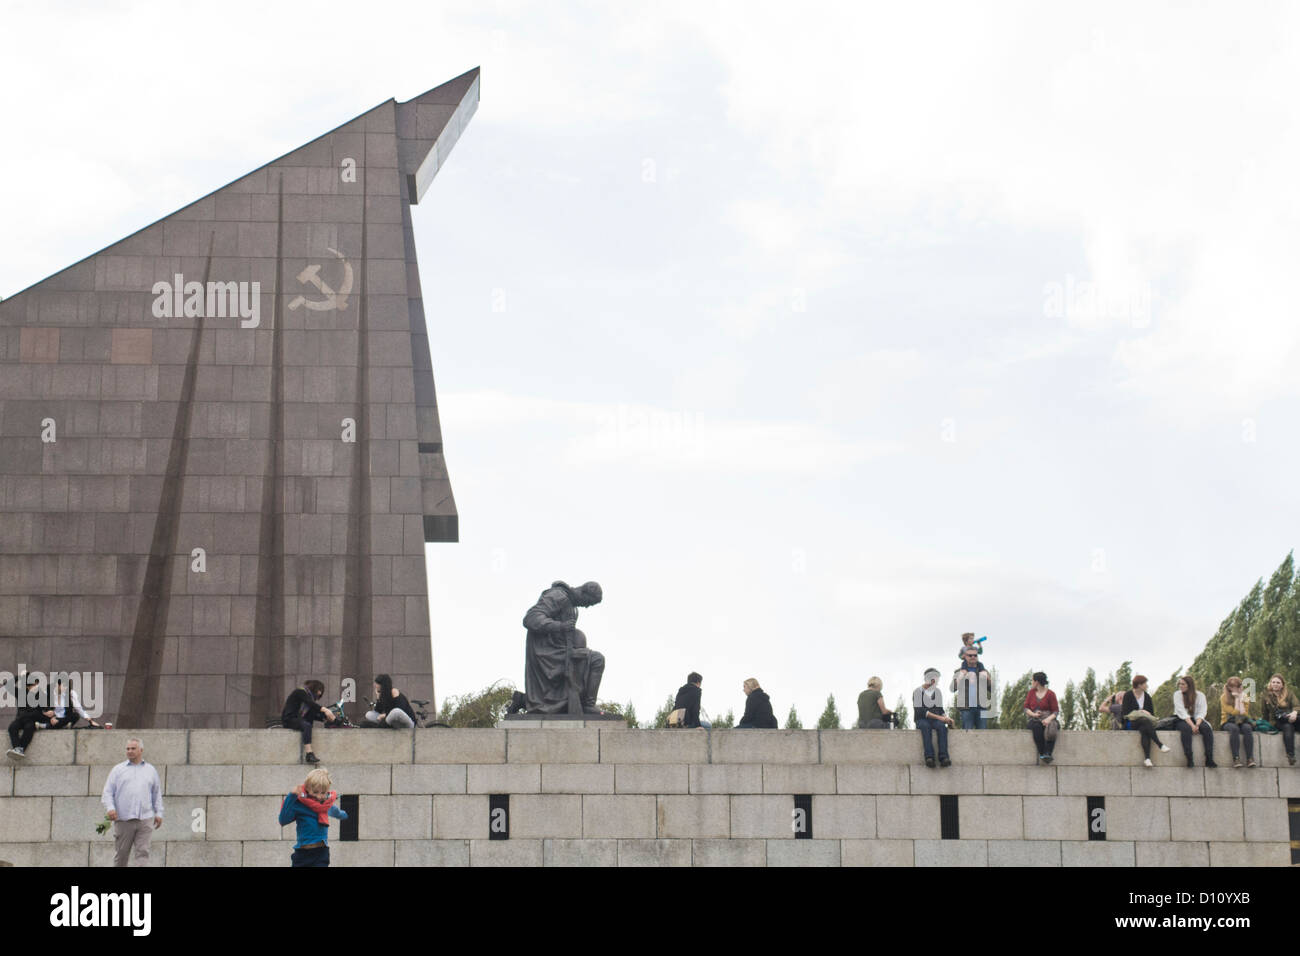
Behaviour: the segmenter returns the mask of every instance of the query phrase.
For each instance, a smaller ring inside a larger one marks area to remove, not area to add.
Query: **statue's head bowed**
[[[603,596],[601,586],[596,582],[592,581],[575,588],[568,585],[563,581],[556,581],[552,583],[552,588],[559,588],[563,590],[572,604],[579,607],[588,607],[600,603]]]
[[[591,581],[585,583],[575,590],[575,603],[584,607],[595,605],[601,602],[603,595],[601,587],[597,582]]]

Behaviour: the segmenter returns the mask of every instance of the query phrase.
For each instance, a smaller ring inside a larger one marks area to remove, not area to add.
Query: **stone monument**
[[[102,673],[106,713],[121,727],[261,727],[302,679],[318,677],[331,697],[347,678],[362,692],[378,671],[388,672],[412,697],[434,697],[424,544],[458,540],[458,517],[446,470],[410,209],[423,196],[478,106],[477,68],[408,101],[385,103],[0,303],[0,668]]]
[[[596,704],[605,665],[604,655],[590,649],[582,631],[576,629],[578,608],[599,604],[604,594],[598,582],[588,582],[574,589],[562,581],[555,581],[539,598],[522,620],[526,629],[525,690],[521,701],[517,694],[511,710],[521,703],[529,715],[603,716]]]

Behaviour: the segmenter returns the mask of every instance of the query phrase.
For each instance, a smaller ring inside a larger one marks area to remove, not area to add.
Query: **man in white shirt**
[[[102,801],[109,819],[114,821],[115,854],[114,866],[126,868],[133,845],[137,864],[146,864],[149,858],[149,849],[153,830],[161,827],[163,820],[163,806],[160,779],[155,768],[143,760],[143,746],[139,738],[128,738],[126,750],[127,760],[115,766],[110,773],[103,788]]]

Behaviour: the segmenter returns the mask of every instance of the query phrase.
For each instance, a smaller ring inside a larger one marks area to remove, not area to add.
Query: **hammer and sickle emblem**
[[[291,311],[305,305],[308,309],[319,311],[336,310],[346,310],[353,283],[353,270],[344,255],[334,248],[327,249],[343,262],[344,276],[342,286],[337,293],[319,277],[321,265],[309,265],[297,275],[297,280],[301,283],[309,283],[321,291],[327,298],[323,300],[308,300],[300,295],[295,297],[288,306]]]

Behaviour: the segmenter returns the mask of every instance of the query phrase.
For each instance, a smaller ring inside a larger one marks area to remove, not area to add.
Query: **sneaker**
[[[1153,764],[1150,758],[1144,758],[1143,765],[1147,768],[1153,768]]]
[[[318,757],[312,752],[307,752],[305,755],[305,762],[312,764],[316,764],[320,762]]]
[[[1217,763],[1212,760],[1207,760],[1204,767],[1213,769],[1218,767]]]
[[[925,757],[925,763],[926,767],[934,769],[936,765],[934,757]]]
[[[1053,754],[1047,754],[1042,757],[1043,763],[1050,765],[1053,760]]]
[[[1159,748],[1160,752],[1165,753],[1170,753],[1170,748],[1166,745],[1160,743]]]
[[[1186,756],[1186,767],[1190,768],[1194,767],[1194,762],[1192,756]]]
[[[19,759],[25,758],[25,751],[23,747],[16,747],[11,749],[7,753],[8,756]]]
[[[1247,764],[1248,768],[1254,768],[1258,766],[1256,762],[1253,758],[1249,759]]]
[[[939,760],[939,765],[942,769],[951,766],[951,760],[947,757],[941,757]]]
[[[1290,765],[1295,765],[1296,761],[1296,758],[1294,754],[1288,754],[1288,761]]]
[[[1233,769],[1241,769],[1243,765],[1239,758],[1234,758],[1232,765]],[[1253,766],[1253,760],[1252,763]]]

